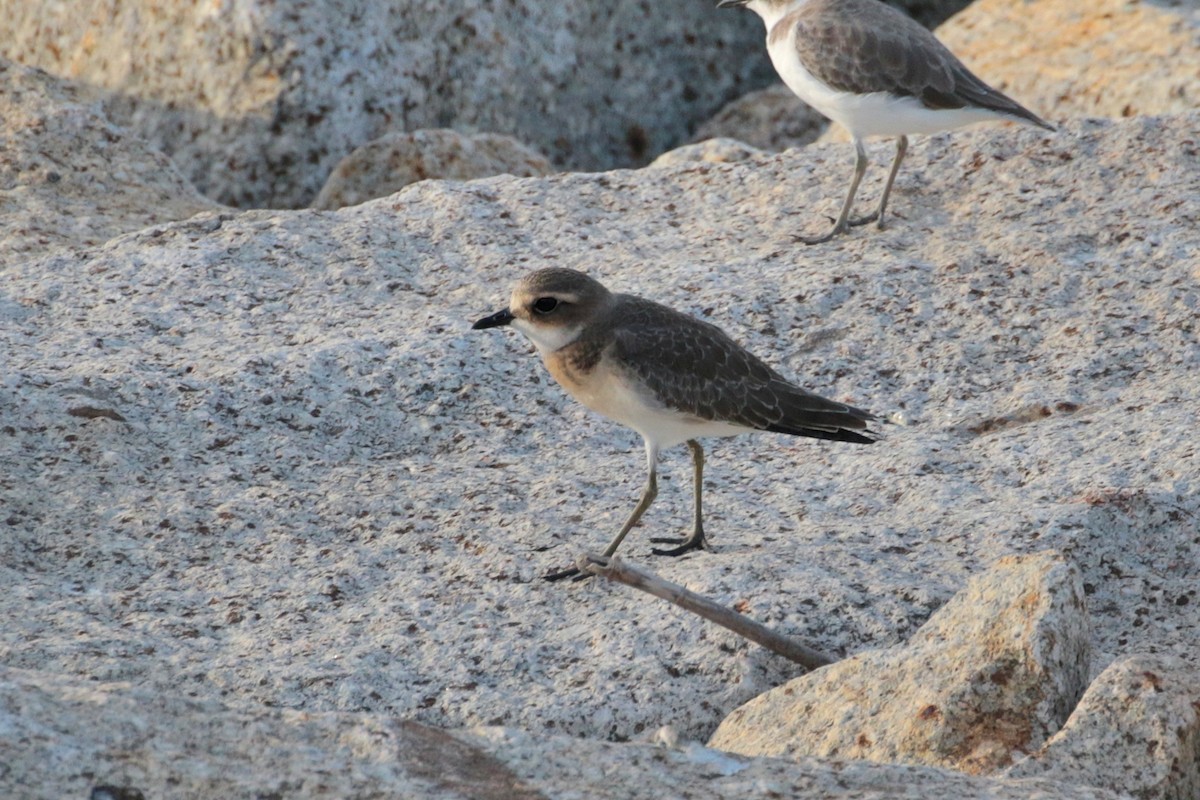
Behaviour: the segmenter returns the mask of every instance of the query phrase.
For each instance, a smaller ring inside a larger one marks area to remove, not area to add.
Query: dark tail
[[[953,69],[954,87],[948,92],[938,90],[932,87],[927,87],[920,97],[921,102],[929,108],[944,109],[970,107],[982,108],[999,113],[1014,119],[1036,125],[1049,131],[1056,131],[1055,127],[1006,95],[983,82],[959,62]]]
[[[872,444],[880,439],[879,433],[866,429],[859,431],[844,429],[829,430],[808,428],[795,428],[779,425],[774,425],[764,429],[768,431],[811,438],[861,444]]]
[[[1022,121],[1030,123],[1049,131],[1056,131],[1055,127],[1012,99],[1002,93],[987,86],[976,79],[977,86],[957,86],[956,94],[963,97],[969,104],[988,109]]]
[[[773,432],[818,439],[864,444],[872,444],[880,438],[880,434],[867,428],[868,423],[881,421],[879,417],[864,410],[820,398],[810,396],[805,399],[807,407],[801,413],[791,414],[791,420],[785,418],[762,429]],[[818,410],[811,406],[812,400],[819,400],[825,407]]]

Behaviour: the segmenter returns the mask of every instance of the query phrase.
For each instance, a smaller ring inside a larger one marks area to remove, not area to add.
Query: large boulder
[[[724,719],[708,746],[745,755],[796,758],[812,756],[943,766],[970,773],[988,773],[1008,765],[1019,755],[1036,748],[1060,728],[1084,690],[1089,668],[1089,631],[1079,571],[1051,553],[1008,559],[972,580],[902,647],[864,652],[795,679],[752,700]]]
[[[505,174],[524,177],[547,175],[553,171],[547,159],[540,154],[510,137],[493,134],[466,136],[452,130],[436,129],[386,135],[355,150],[338,164],[313,203],[312,208],[331,210],[389,195],[412,183],[429,179],[471,180]]]
[[[1200,797],[1200,668],[1175,657],[1139,654],[1122,658],[1110,665],[1090,686],[1063,729],[1031,755],[1004,772],[1010,776],[1044,776],[1110,788],[1146,800],[1187,800]]]
[[[645,743],[612,744],[551,734],[487,727],[448,731],[379,714],[261,709],[239,712],[216,702],[159,694],[137,686],[77,680],[0,667],[0,724],[5,758],[0,784],[5,797],[72,798],[119,800],[177,797],[217,800],[236,797],[330,800],[353,797],[399,797],[429,800],[545,800],[549,798],[617,797],[644,800],[678,795],[730,800],[769,794],[805,800],[872,800],[942,796],[974,800],[1024,800],[1032,796],[1066,800],[1120,800],[1116,793],[1048,779],[983,779],[935,769],[861,763],[735,759],[688,742],[671,750]]]
[[[707,163],[711,164],[744,162],[769,157],[768,154],[739,140],[724,138],[714,138],[683,146],[667,152],[658,157],[648,166],[655,167],[672,167],[692,163]]]
[[[728,104],[698,128],[693,138],[699,142],[715,138],[732,138],[764,150],[781,151],[791,147],[802,146],[816,141],[829,126],[830,121],[802,101],[786,86],[781,83],[749,93]]]
[[[310,203],[335,165],[355,148],[389,133],[446,127],[509,134],[543,152],[560,166],[591,170],[641,164],[678,143],[725,102],[768,81],[771,70],[762,47],[761,23],[751,14],[716,10],[714,2],[663,0],[615,4],[593,0],[468,4],[398,0],[284,0],[280,2],[167,2],[147,0],[89,5],[85,14],[75,4],[35,0],[0,0],[0,17],[6,20],[0,55],[94,86],[106,100],[111,115],[174,157],[187,176],[209,197],[237,206],[301,207]]]
[[[1082,116],[1118,117],[1185,112],[1200,107],[1200,7],[1194,0],[1181,3],[1129,2],[1125,0],[1091,0],[1085,3],[1044,0],[977,0],[937,29],[939,38],[987,80],[1038,113],[1052,119]]]

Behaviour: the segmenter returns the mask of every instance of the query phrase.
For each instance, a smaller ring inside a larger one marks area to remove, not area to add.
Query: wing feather
[[[648,301],[629,298],[607,354],[620,368],[636,378],[660,404],[699,419],[724,422],[749,428],[817,438],[868,443],[876,438],[866,425],[877,418],[869,412],[826,399],[793,384],[711,324]]]
[[[1007,96],[989,86],[976,76],[929,31],[905,14],[876,0],[811,0],[794,13],[797,53],[805,69],[834,90],[862,94],[880,92],[913,97],[930,109],[952,109],[978,107],[1020,118],[1051,130],[1052,126]]]

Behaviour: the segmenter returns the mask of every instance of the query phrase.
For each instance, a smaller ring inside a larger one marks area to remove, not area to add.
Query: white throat
[[[514,328],[529,338],[543,355],[553,352],[562,348],[573,342],[579,337],[581,330],[579,326],[537,325],[523,319],[516,318],[510,324]]]
[[[745,6],[761,17],[764,22],[768,34],[781,19],[806,3],[808,0],[794,0],[790,3],[774,2],[770,0],[751,0]]]

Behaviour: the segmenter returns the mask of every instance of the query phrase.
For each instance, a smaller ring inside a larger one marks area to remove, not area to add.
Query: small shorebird
[[[745,6],[759,15],[766,25],[768,54],[781,79],[802,100],[849,131],[856,150],[855,171],[839,217],[827,235],[797,238],[808,245],[824,242],[854,226],[876,221],[881,228],[890,190],[908,146],[908,134],[933,133],[1000,117],[1053,130],[1051,125],[975,76],[930,32],[909,17],[878,0],[719,0],[716,7]],[[897,137],[896,153],[876,211],[866,216],[850,219],[854,199],[868,162],[862,140],[870,136]]]
[[[734,435],[759,430],[830,440],[868,444],[877,438],[866,426],[877,417],[863,410],[822,398],[788,381],[713,325],[654,302],[631,295],[613,293],[583,273],[567,269],[543,269],[527,275],[513,289],[509,307],[474,323],[474,330],[510,325],[532,340],[553,378],[586,407],[637,431],[644,438],[648,475],[641,499],[603,554],[610,557],[657,496],[656,469],[660,449],[687,442],[694,464],[694,529],[687,539],[651,539],[679,546],[652,551],[659,555],[678,555],[705,545],[701,510],[703,451],[697,437]],[[545,576],[551,581],[579,573],[575,568]]]

